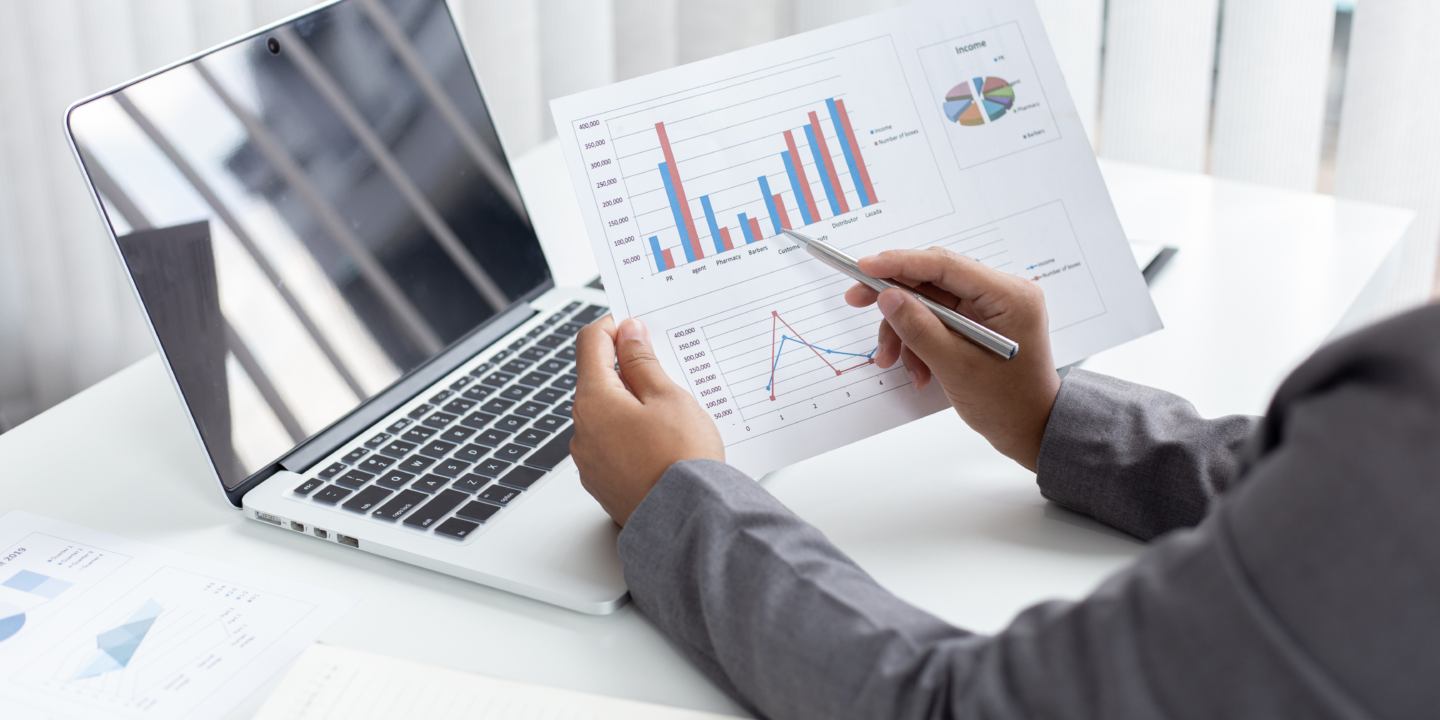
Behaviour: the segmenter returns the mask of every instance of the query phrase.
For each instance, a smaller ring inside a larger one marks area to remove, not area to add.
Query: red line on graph
[[[820,150],[824,163],[824,168],[842,214],[849,212],[848,203],[840,186],[833,159],[830,155],[823,131],[815,111],[810,111],[809,117],[812,130],[815,135],[816,146]]]
[[[656,122],[655,127],[663,152],[675,191],[677,200],[689,239],[692,251],[697,260],[705,257],[700,244],[687,198],[683,188],[678,170],[663,122]]]
[[[845,373],[874,363],[874,358],[869,358],[853,366],[842,369],[836,367],[831,363],[817,350],[812,346],[779,315],[777,311],[772,311],[772,349],[771,362],[772,368],[770,380],[770,400],[775,401],[775,375],[778,365],[776,358],[775,336],[778,328],[776,321],[782,324],[795,335],[798,340],[810,350],[839,376]]]

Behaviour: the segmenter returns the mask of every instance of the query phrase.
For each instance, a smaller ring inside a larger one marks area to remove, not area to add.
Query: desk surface
[[[633,606],[607,617],[585,616],[242,519],[205,478],[204,460],[157,358],[151,357],[0,437],[0,513],[22,509],[358,595],[363,601],[321,638],[327,642],[492,675],[641,700],[735,714],[740,710],[694,670]],[[1183,392],[1207,413],[1259,411],[1279,377],[1329,335],[1401,236],[1411,217],[1403,211],[1114,164],[1104,167],[1122,220],[1133,237],[1176,245],[1182,249],[1153,290],[1167,330],[1088,360],[1087,367]],[[1042,501],[1030,474],[1001,457],[948,413],[943,413],[775,473],[764,480],[770,491],[822,530],[890,590],[940,616],[980,632],[998,630],[1021,608],[1047,598],[1079,598],[1143,549],[1135,540]],[[516,169],[560,283],[584,282],[594,267],[555,145],[522,158]],[[274,680],[231,715],[248,718],[272,688]]]

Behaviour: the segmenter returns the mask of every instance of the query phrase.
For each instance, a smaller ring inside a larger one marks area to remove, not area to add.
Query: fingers
[[[931,310],[904,290],[890,289],[881,293],[877,303],[889,326],[908,350],[923,358],[943,358],[954,352],[957,339],[934,314]]]
[[[872,289],[865,285],[857,283],[848,289],[845,295],[845,300],[850,306],[860,308],[866,307],[874,303],[878,297],[878,293]]]
[[[886,321],[882,320],[879,325],[878,338],[878,347],[875,359],[878,365],[882,368],[888,369],[900,358],[902,347],[900,339]]]
[[[633,393],[644,403],[664,396],[675,389],[675,385],[665,373],[656,356],[646,326],[637,318],[629,318],[622,323],[618,331],[616,346],[621,374]]]
[[[890,278],[901,278],[918,283],[930,283],[960,298],[971,299],[989,292],[1005,289],[1006,274],[991,269],[979,262],[942,248],[932,248],[925,250],[892,250],[861,259],[859,263],[862,271],[875,277]]]
[[[928,365],[912,351],[908,348],[902,348],[901,358],[907,370],[909,376],[917,389],[922,389],[927,386],[932,376],[932,372]]]
[[[608,315],[582,329],[577,337],[576,363],[578,379],[577,389],[581,392],[602,389],[624,389],[624,385],[614,371],[616,356],[616,331],[613,316]]]

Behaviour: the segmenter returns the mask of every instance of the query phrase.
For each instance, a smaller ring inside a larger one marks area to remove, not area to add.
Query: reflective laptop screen
[[[548,271],[444,0],[349,0],[77,107],[69,125],[171,367],[225,485],[233,487],[549,280]]]

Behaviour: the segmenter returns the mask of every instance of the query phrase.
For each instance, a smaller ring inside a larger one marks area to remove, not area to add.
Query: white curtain
[[[0,431],[42,411],[154,350],[64,138],[61,114],[73,101],[307,8],[308,0],[0,0]],[[1208,167],[1225,177],[1310,191],[1315,181],[1334,0],[1229,0],[1035,0],[1083,121],[1103,156],[1199,173]],[[522,153],[555,135],[548,108],[549,99],[903,4],[904,0],[450,0],[509,153]],[[1340,195],[1415,208],[1422,213],[1407,258],[1407,278],[1428,288],[1433,277],[1440,224],[1440,136],[1428,128],[1440,101],[1427,73],[1439,65],[1440,4],[1430,0],[1366,0],[1357,11],[1337,164],[1336,191]]]

